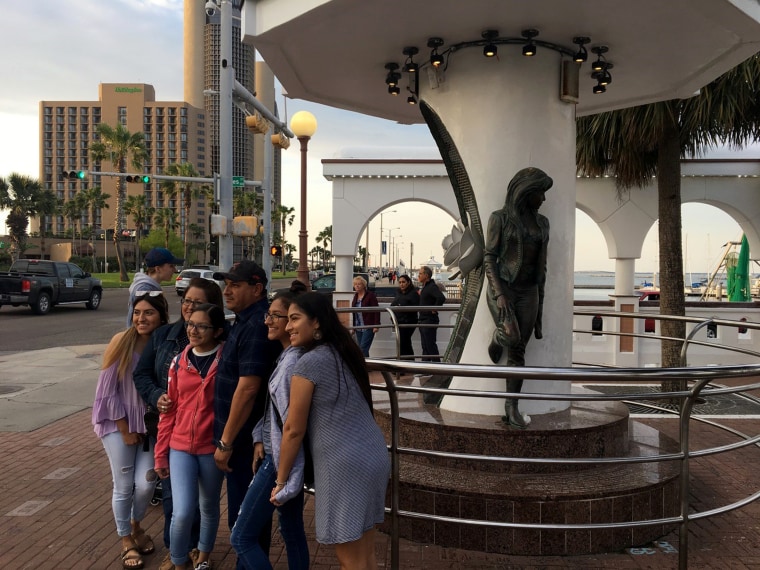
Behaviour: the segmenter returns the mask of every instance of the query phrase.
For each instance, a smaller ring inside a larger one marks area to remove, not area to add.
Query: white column
[[[353,291],[353,257],[345,255],[335,255],[336,271],[336,291],[341,292],[346,292]]]
[[[570,367],[572,359],[572,326],[575,217],[575,106],[559,100],[560,56],[556,52],[540,48],[537,57],[523,57],[506,49],[501,59],[483,57],[481,49],[466,49],[452,55],[443,81],[437,89],[431,89],[427,81],[420,81],[421,97],[433,107],[449,130],[462,157],[475,193],[485,234],[490,213],[504,206],[509,179],[523,167],[538,167],[554,179],[554,185],[547,193],[541,213],[550,219],[551,229],[548,256],[548,271],[543,316],[543,340],[530,339],[526,354],[526,366]],[[462,363],[491,363],[487,351],[494,325],[486,304],[485,296],[481,295],[474,321],[461,358]],[[446,396],[441,406],[447,410],[490,415],[503,415],[503,400],[465,398]],[[450,387],[504,391],[505,381],[456,377]],[[562,393],[570,391],[570,382],[525,381],[523,392]],[[520,407],[524,413],[537,414],[558,411],[569,407],[569,402],[544,402],[521,400]]]
[[[630,258],[615,258],[615,295],[634,295],[635,275],[635,265],[636,259]]]

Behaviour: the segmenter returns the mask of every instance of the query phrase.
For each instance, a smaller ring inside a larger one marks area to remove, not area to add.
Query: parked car
[[[178,275],[175,282],[175,290],[179,296],[183,296],[187,288],[189,283],[192,278],[202,278],[217,283],[223,290],[225,285],[224,281],[214,280],[213,275],[215,271],[211,269],[195,268],[189,268],[181,271]]]
[[[103,291],[102,282],[72,263],[44,260],[22,259],[14,262],[8,273],[0,275],[0,305],[9,304],[13,306],[28,305],[34,314],[45,315],[57,304],[85,303],[87,309],[95,310],[100,306]]]
[[[332,273],[318,278],[311,282],[312,290],[315,291],[327,294],[331,294],[335,291],[336,285],[336,274]],[[368,282],[368,289],[375,289],[375,279],[370,279],[367,273],[354,273],[353,277],[361,276]]]

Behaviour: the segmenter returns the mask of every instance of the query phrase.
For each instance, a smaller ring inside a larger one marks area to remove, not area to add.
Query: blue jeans
[[[259,537],[263,529],[270,525],[275,507],[269,500],[276,481],[277,471],[271,455],[266,455],[247,491],[239,516],[232,530],[230,541],[238,556],[239,567],[249,570],[268,570],[272,568],[268,555],[259,544]],[[304,491],[277,509],[279,514],[279,529],[286,547],[289,570],[309,570],[309,553],[304,529],[303,514]]]
[[[173,509],[173,502],[171,488],[171,477],[161,481],[161,496],[162,508],[164,516],[164,525],[163,540],[166,548],[170,548],[170,532]],[[197,548],[199,536],[200,522],[200,510],[196,509],[194,520],[191,530],[190,541],[190,548]]]
[[[216,467],[213,454],[195,455],[170,448],[169,459],[173,504],[173,509],[170,534],[171,561],[176,565],[187,563],[190,546],[190,536],[196,510],[200,507],[201,519],[198,549],[204,552],[211,552],[214,546],[220,519],[220,498],[223,479],[223,472]]]
[[[120,537],[128,536],[132,533],[131,520],[142,521],[149,505],[155,486],[155,481],[148,481],[145,476],[154,468],[153,443],[146,452],[142,444],[134,445],[125,445],[120,432],[116,431],[103,436],[101,440],[108,457],[112,473],[113,484],[112,501],[112,507],[117,528],[117,532]]]
[[[375,334],[371,328],[369,329],[357,329],[354,331],[356,336],[356,340],[362,351],[365,357],[369,357],[369,351],[374,338]]]

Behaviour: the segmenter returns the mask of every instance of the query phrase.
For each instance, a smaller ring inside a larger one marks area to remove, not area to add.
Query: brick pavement
[[[0,568],[19,569],[114,569],[122,567],[118,561],[119,541],[116,535],[110,505],[110,472],[105,454],[90,425],[90,411],[84,410],[29,433],[0,433]],[[526,569],[564,568],[603,569],[678,568],[678,536],[671,533],[643,549],[580,557],[535,557],[495,555],[401,541],[401,568],[446,570],[461,569]],[[693,523],[690,530],[689,569],[760,569],[760,504],[756,502],[740,510]],[[701,511],[747,496],[760,488],[760,448],[750,447],[742,451],[697,460],[693,467],[693,504]],[[338,569],[337,561],[331,548],[316,544],[314,537],[312,498],[308,498],[305,511],[313,570]],[[215,568],[221,570],[234,569],[234,555],[229,546],[229,532],[223,524],[212,559]],[[695,427],[694,436],[700,448],[730,442],[731,438],[709,427]],[[390,568],[390,542],[387,536],[378,533],[376,544],[380,568]],[[162,515],[160,507],[152,507],[144,524],[151,536],[161,537]],[[275,569],[287,569],[283,545],[275,531],[271,555]],[[733,419],[725,422],[741,432],[756,432],[760,422],[755,419]],[[677,422],[671,419],[645,420],[671,436],[677,435]],[[156,553],[146,558],[146,568],[156,568],[165,552],[159,540]]]

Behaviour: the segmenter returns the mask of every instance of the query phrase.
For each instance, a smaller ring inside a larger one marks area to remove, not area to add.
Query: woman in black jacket
[[[401,358],[414,356],[411,338],[416,328],[408,325],[418,324],[418,316],[417,312],[404,312],[395,312],[397,322],[400,325],[398,330],[400,344],[399,353]],[[399,290],[390,306],[398,306],[402,307],[411,306],[419,306],[419,294],[408,275],[402,275],[398,277],[399,286]]]

